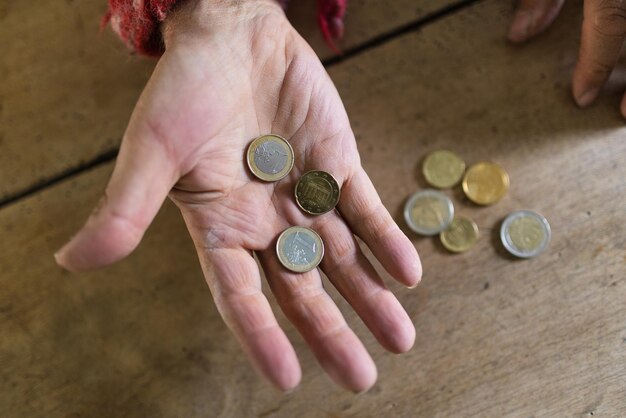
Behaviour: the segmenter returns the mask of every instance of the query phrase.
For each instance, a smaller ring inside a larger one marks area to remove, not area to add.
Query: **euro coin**
[[[290,172],[293,167],[294,161],[294,153],[292,148],[288,141],[277,135],[263,135],[252,141],[247,150],[247,162],[252,174],[263,181],[272,182],[282,179]]]
[[[404,210],[404,217],[406,222],[410,229],[419,234],[428,236],[435,235],[446,229],[452,221],[454,214],[454,207],[452,201],[443,193],[430,189],[415,192],[407,201]]]
[[[506,217],[502,224],[500,231],[501,240],[505,248],[513,255],[522,258],[528,258],[533,257],[543,252],[548,245],[551,237],[551,228],[546,218],[539,214],[528,210],[520,210],[512,213]]]
[[[309,228],[298,226],[293,226],[283,231],[278,238],[276,246],[277,255],[280,262],[284,267],[291,271],[299,273],[307,272],[317,267],[323,258],[324,252],[324,248],[323,243],[320,237],[316,232]]]
[[[462,185],[465,195],[473,202],[480,205],[489,205],[497,202],[506,194],[509,188],[509,177],[502,167],[494,163],[488,162],[480,162],[470,167],[465,174]]]
[[[305,212],[314,215],[320,215],[333,209],[338,203],[340,196],[340,189],[338,183],[332,175],[324,171],[309,171],[300,178],[295,188],[295,196],[298,206]]]
[[[454,153],[447,150],[437,150],[429,154],[424,161],[422,168],[423,174],[427,182],[433,186],[441,189],[453,187],[461,180],[465,171],[465,162]]]
[[[458,253],[467,251],[475,244],[478,238],[479,232],[477,225],[470,219],[463,217],[455,217],[448,227],[448,228],[440,233],[440,239],[444,247],[451,252]]]

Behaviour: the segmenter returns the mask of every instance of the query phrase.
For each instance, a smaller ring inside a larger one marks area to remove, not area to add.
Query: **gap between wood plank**
[[[337,65],[345,61],[382,45],[397,37],[416,31],[427,25],[481,1],[484,0],[462,0],[454,4],[449,5],[439,10],[407,24],[403,25],[388,32],[382,33],[359,45],[348,49],[341,55],[334,56],[322,61],[323,65],[327,68]],[[8,196],[0,200],[0,209],[65,180],[101,165],[113,161],[117,156],[120,147],[117,147],[98,155],[92,159],[76,166],[65,170],[54,176],[39,182],[23,190]]]

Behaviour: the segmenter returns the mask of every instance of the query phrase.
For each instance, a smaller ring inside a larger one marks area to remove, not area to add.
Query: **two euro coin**
[[[454,207],[452,201],[444,194],[438,191],[430,189],[426,189],[417,192],[410,197],[405,204],[404,213],[405,220],[410,229],[421,235],[430,236],[438,234],[447,228],[454,218]]]
[[[524,258],[534,257],[544,251],[548,245],[551,237],[551,228],[546,218],[535,212],[527,210],[520,210],[512,213],[506,217],[501,226],[500,233],[500,237],[503,245],[508,252],[517,257]]]

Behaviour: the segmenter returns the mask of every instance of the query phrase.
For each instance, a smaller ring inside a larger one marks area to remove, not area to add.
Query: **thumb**
[[[167,150],[160,138],[155,139],[153,135],[128,135],[128,131],[122,144],[113,173],[103,197],[81,230],[54,255],[59,265],[71,271],[82,271],[94,269],[114,263],[131,253],[139,243],[145,231],[154,218],[166,197],[178,178],[174,159],[168,156]],[[151,129],[144,129],[146,133]]]

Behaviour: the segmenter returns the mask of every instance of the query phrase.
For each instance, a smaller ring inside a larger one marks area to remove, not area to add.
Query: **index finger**
[[[587,0],[584,4],[584,17],[578,63],[577,63],[573,78],[573,94],[578,105],[585,108],[596,99],[602,86],[606,81],[617,62],[626,34],[626,1],[620,0]]]

